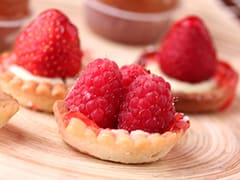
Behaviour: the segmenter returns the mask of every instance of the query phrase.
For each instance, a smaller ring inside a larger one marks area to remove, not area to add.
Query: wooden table
[[[215,179],[219,178],[228,179],[240,179],[240,89],[238,85],[237,97],[231,107],[224,112],[196,115],[190,115],[191,121],[191,127],[189,132],[183,140],[162,160],[152,164],[134,165],[125,165],[98,160],[78,152],[74,150],[63,142],[59,136],[56,124],[52,115],[35,112],[23,108],[11,119],[10,123],[0,130],[0,179],[73,179],[77,178],[82,179]],[[218,52],[219,57],[229,62],[240,74],[240,23],[213,1],[189,0],[185,0],[173,19],[178,19],[188,14],[196,14],[202,17],[208,26],[214,39]],[[106,57],[116,60],[120,65],[133,62],[145,46],[131,46],[115,43],[107,40],[91,32],[85,24],[83,16],[82,1],[52,0],[44,0],[42,1],[33,1],[34,15],[47,8],[51,7],[58,8],[64,11],[79,28],[82,46],[85,50],[88,49],[93,57]]]

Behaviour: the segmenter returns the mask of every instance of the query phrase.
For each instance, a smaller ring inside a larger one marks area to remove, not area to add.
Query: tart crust
[[[206,92],[200,93],[193,93],[173,92],[173,96],[177,98],[176,99],[175,106],[178,111],[185,112],[190,112],[194,113],[203,112],[210,112],[214,111],[223,110],[228,107],[231,103],[235,96],[237,85],[238,79],[238,75],[231,67],[231,66],[226,63],[222,61],[219,61],[216,72],[214,77],[216,82],[216,87]]]
[[[201,93],[190,93],[178,92],[174,92],[172,93],[175,99],[175,106],[177,110],[177,111],[193,113],[205,112],[209,112],[221,110],[225,103],[229,99],[231,95],[228,89],[229,88],[221,87],[215,87],[209,91]]]
[[[228,107],[231,103],[235,96],[238,80],[238,75],[230,65],[223,61],[219,61],[216,70],[216,72],[213,78],[215,79],[217,86],[205,92],[195,93],[176,92],[172,91],[172,93],[175,99],[175,104],[176,110],[181,112],[196,113],[211,112],[216,111],[223,110]],[[153,48],[148,50],[139,57],[138,64],[139,64],[145,67],[148,61],[157,61],[159,56],[157,51]]]
[[[0,74],[0,85],[3,91],[8,93],[14,97],[23,106],[37,110],[48,112],[52,112],[53,105],[56,100],[63,99],[65,96],[67,92],[69,87],[66,85],[62,83],[50,84],[50,83],[30,81],[23,80],[12,73],[7,70]]]
[[[14,99],[10,96],[4,93],[0,90],[0,128],[4,126],[13,115],[18,111],[19,107],[19,106],[16,100]]]
[[[156,161],[165,156],[173,147],[184,134],[186,129],[181,129],[165,132],[164,134],[154,133],[148,133],[141,130],[136,130],[129,133],[128,131],[120,129],[105,129],[93,127],[85,123],[82,119],[74,117],[71,118],[69,124],[66,124],[65,117],[68,111],[63,101],[57,101],[54,105],[54,112],[55,116],[59,129],[60,134],[65,142],[78,150],[84,153],[91,155],[100,159],[105,160],[129,164],[146,163]],[[188,121],[188,118],[184,116],[183,121]]]

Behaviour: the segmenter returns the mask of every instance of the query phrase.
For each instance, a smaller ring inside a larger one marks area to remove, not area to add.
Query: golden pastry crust
[[[15,75],[9,71],[6,71],[1,74],[0,75],[0,85],[3,91],[8,93],[18,100],[18,102],[23,106],[37,110],[48,112],[52,112],[53,110],[52,109],[53,105],[56,100],[63,99],[67,93],[69,87],[66,84],[60,83],[53,84],[42,82],[41,83],[33,81],[27,81],[20,78]]]
[[[0,90],[0,128],[4,126],[13,115],[18,111],[19,107],[19,106],[16,100],[14,99],[10,96],[4,93]]]
[[[206,92],[198,93],[187,93],[181,92],[173,93],[173,94],[176,98],[175,106],[178,111],[185,112],[197,113],[202,112],[209,112],[223,110],[227,108],[231,103],[235,97],[238,80],[238,75],[232,67],[226,63],[222,61],[220,61],[217,67],[216,73],[214,77],[217,84],[214,88],[211,89]]]
[[[221,109],[221,108],[224,104],[230,97],[231,96],[231,92],[229,92],[228,88],[222,87],[216,87],[206,92],[198,93],[188,93],[180,92],[174,93],[173,91],[173,95],[175,98],[175,106],[178,111],[185,112],[195,113],[202,112],[208,112],[217,111]]]
[[[167,154],[184,134],[186,130],[170,131],[163,133],[165,134],[153,133],[148,133],[140,130],[132,131],[130,134],[128,131],[120,129],[107,129],[95,128],[91,126],[86,125],[84,121],[78,118],[72,117],[68,125],[66,125],[64,117],[68,111],[65,106],[64,101],[57,101],[54,105],[54,112],[59,129],[59,131],[64,141],[73,147],[84,153],[91,155],[100,159],[117,162],[129,164],[144,163],[156,161],[158,160]],[[188,120],[187,116],[185,120]]]
[[[227,63],[218,59],[218,66],[217,64],[215,75],[212,77],[216,83],[216,86],[204,92],[196,92],[192,93],[180,91],[171,91],[175,99],[175,104],[176,110],[181,112],[196,113],[200,113],[218,111],[226,109],[230,105],[233,100],[235,96],[237,87],[238,79],[238,73]],[[154,49],[150,49],[149,51],[142,54],[138,60],[138,64],[148,68],[148,62],[155,63],[155,66],[158,67],[158,52]]]

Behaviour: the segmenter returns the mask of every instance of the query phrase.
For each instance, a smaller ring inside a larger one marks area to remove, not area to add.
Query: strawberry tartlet
[[[170,84],[158,75],[151,74],[139,65],[135,64],[124,66],[120,69],[115,62],[107,59],[96,59],[87,65],[86,69],[82,73],[73,86],[73,87],[64,100],[57,101],[54,105],[54,112],[61,136],[65,142],[82,152],[104,160],[129,164],[144,163],[156,161],[165,156],[185,133],[189,126],[189,121],[187,117],[180,113],[176,113],[170,89]]]
[[[216,51],[213,44],[212,40],[206,27],[201,19],[195,16],[189,16],[175,23],[164,38],[162,42],[160,50],[148,50],[142,54],[139,60],[140,64],[153,73],[158,74],[162,76],[171,83],[173,95],[175,98],[175,106],[178,111],[187,112],[205,112],[222,110],[228,107],[234,98],[238,80],[238,75],[230,65],[223,61],[218,60]]]
[[[21,105],[42,111],[52,112],[52,106],[56,100],[64,98],[75,77],[78,75],[81,69],[82,53],[77,29],[63,13],[55,9],[50,9],[43,12],[37,17],[21,32],[16,40],[13,51],[8,53],[2,54],[0,58],[1,65],[0,84],[2,89],[18,100]]]

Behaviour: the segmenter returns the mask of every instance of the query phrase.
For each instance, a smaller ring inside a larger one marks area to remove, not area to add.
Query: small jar
[[[19,31],[25,21],[29,15],[30,14],[29,1],[30,0],[1,0],[0,7],[0,42],[1,40],[0,47],[0,52],[4,51],[9,50],[12,46]]]
[[[105,37],[115,41],[131,44],[147,44],[152,43],[159,40],[161,36],[165,31],[167,29],[170,18],[172,14],[178,6],[178,1],[174,0],[114,0],[87,0],[84,1],[85,7],[85,14],[87,23],[92,30],[97,33]]]

